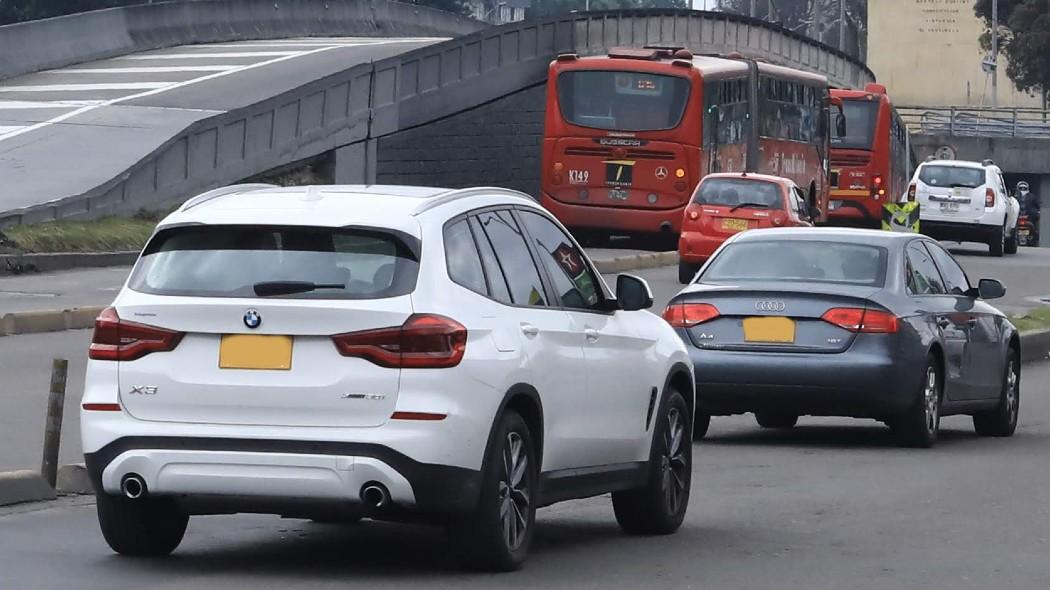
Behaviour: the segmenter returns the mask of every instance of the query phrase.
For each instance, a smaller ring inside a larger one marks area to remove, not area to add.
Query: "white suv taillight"
[[[913,183],[909,185],[907,196],[907,201],[911,202],[915,201],[917,189],[917,184]]]
[[[394,368],[449,368],[458,365],[463,358],[467,339],[467,330],[463,325],[448,317],[432,314],[414,314],[408,318],[402,326],[376,329],[335,335],[331,337],[341,356],[361,358],[383,367]]]
[[[183,337],[184,333],[122,320],[114,308],[106,308],[96,319],[92,342],[89,348],[89,358],[95,360],[132,361],[154,352],[167,352],[175,349]]]
[[[987,188],[985,196],[985,208],[991,208],[995,206],[995,191],[991,188]]]

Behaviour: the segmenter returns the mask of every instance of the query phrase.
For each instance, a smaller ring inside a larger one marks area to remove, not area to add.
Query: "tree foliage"
[[[1050,91],[1050,3],[1046,0],[998,0],[999,35],[999,52],[1008,59],[1006,74],[1021,92]],[[975,5],[976,16],[984,19],[987,29],[981,39],[984,48],[991,50],[991,32],[992,0],[978,0]]]
[[[769,20],[795,32],[823,42],[832,46],[838,45],[841,24],[839,0],[755,0],[755,17],[765,20]],[[846,40],[846,52],[860,57],[866,56],[867,6],[870,0],[844,0],[840,10],[845,12]],[[719,0],[720,10],[746,15],[750,13],[751,0]]]

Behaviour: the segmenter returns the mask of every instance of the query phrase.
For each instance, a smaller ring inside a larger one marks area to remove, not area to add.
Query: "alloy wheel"
[[[499,483],[499,499],[501,526],[504,540],[510,550],[517,550],[524,542],[529,524],[529,514],[531,495],[527,473],[529,466],[525,442],[518,432],[509,432],[503,450],[503,469]]]
[[[931,433],[936,431],[939,418],[939,404],[938,377],[936,368],[932,366],[927,368],[926,383],[924,390],[924,398],[925,420],[927,431]]]
[[[1018,412],[1018,400],[1019,396],[1018,391],[1018,375],[1016,361],[1014,358],[1010,358],[1008,362],[1007,385],[1005,395],[1006,415],[1011,422],[1016,421]]]
[[[666,507],[670,514],[677,514],[686,493],[686,472],[689,468],[685,453],[684,445],[691,443],[685,439],[685,421],[678,408],[671,408],[668,414],[668,426],[664,439],[664,451],[661,458],[661,466],[662,486]]]

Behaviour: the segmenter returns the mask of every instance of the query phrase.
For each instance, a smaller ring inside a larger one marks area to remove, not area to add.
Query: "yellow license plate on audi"
[[[743,219],[722,219],[722,229],[728,231],[744,231],[748,229],[748,221]]]
[[[743,329],[745,342],[768,343],[781,343],[790,344],[795,342],[796,325],[794,320],[784,317],[752,317],[743,319]]]
[[[223,369],[284,370],[290,370],[292,358],[293,338],[289,336],[275,335],[222,335],[219,353],[219,367]]]

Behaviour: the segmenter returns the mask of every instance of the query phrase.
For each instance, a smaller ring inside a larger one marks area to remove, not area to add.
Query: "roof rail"
[[[211,200],[228,195],[272,188],[278,188],[277,185],[264,183],[248,183],[231,185],[211,190],[191,198],[184,203],[178,210],[183,212]]]
[[[412,215],[416,216],[442,205],[464,198],[475,196],[499,196],[523,198],[531,202],[535,202],[535,200],[526,194],[515,190],[497,187],[472,187],[472,188],[452,190],[427,199],[421,204],[413,210]]]

